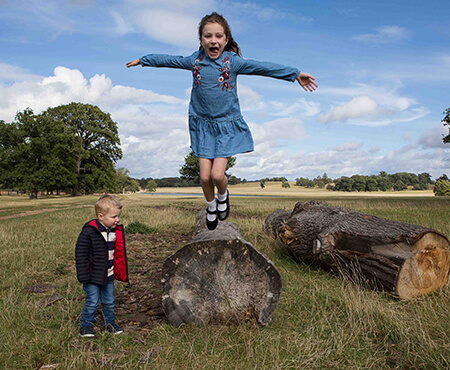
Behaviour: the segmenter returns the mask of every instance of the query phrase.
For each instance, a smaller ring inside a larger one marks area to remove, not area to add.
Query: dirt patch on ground
[[[60,207],[54,208],[45,209],[29,211],[0,217],[0,220],[10,219],[14,218],[18,218],[43,213],[56,211],[80,208],[92,207],[92,205],[80,205],[76,206],[67,208],[58,208]]]
[[[129,262],[129,267],[130,285],[126,284],[116,291],[116,322],[128,332],[137,331],[149,331],[155,324],[166,320],[162,308],[162,296],[161,273],[162,265],[165,259],[174,253],[192,239],[192,233],[178,233],[174,231],[166,234],[127,235],[127,251]]]

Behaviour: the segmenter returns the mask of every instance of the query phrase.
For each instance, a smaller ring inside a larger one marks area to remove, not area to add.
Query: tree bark
[[[178,326],[184,323],[191,323],[203,325],[210,324],[237,324],[250,321],[265,325],[269,323],[270,317],[277,305],[281,290],[281,277],[271,261],[258,251],[248,242],[244,240],[236,224],[227,222],[220,222],[216,230],[212,231],[205,228],[205,210],[198,214],[196,221],[196,233],[192,240],[165,261],[162,270],[163,295],[162,300],[163,309],[168,319],[173,325]]]
[[[400,299],[405,300],[434,291],[445,285],[448,279],[450,264],[450,250],[448,238],[440,232],[421,226],[398,222],[361,213],[350,209],[329,206],[324,202],[313,201],[309,202],[298,202],[291,213],[279,210],[271,214],[265,221],[264,230],[267,234],[279,239],[283,242],[288,253],[296,259],[309,263],[315,263],[350,277],[358,283],[367,283],[372,287],[381,288]]]

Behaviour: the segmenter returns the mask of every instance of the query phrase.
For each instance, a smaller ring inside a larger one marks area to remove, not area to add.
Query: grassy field
[[[74,259],[74,245],[82,224],[94,217],[93,206],[97,197],[56,197],[33,200],[22,197],[0,196],[0,369],[35,368],[52,365],[59,369],[71,368],[230,369],[448,369],[450,365],[450,285],[436,292],[407,302],[396,301],[385,294],[361,289],[344,279],[333,276],[315,267],[296,263],[281,252],[280,245],[261,233],[264,218],[278,208],[291,210],[297,201],[323,199],[331,205],[348,207],[367,213],[400,221],[428,226],[450,236],[450,198],[431,197],[432,192],[349,194],[293,188],[277,190],[273,184],[263,189],[256,185],[243,184],[231,188],[231,194],[256,194],[268,197],[233,197],[230,221],[238,224],[245,239],[270,258],[282,276],[283,286],[281,298],[269,326],[259,327],[254,325],[197,327],[189,325],[176,329],[162,319],[144,324],[134,323],[119,307],[131,303],[144,306],[147,295],[119,299],[117,320],[126,330],[120,337],[99,331],[93,340],[78,337],[78,325],[83,303],[83,291],[75,276]],[[189,195],[175,196],[137,194],[120,196],[124,206],[122,221],[125,225],[138,220],[158,230],[150,239],[127,236],[132,289],[146,291],[139,268],[147,257],[161,260],[183,245],[193,231],[195,214],[204,206],[202,197]],[[44,293],[31,293],[28,288],[36,284],[50,284],[56,287]],[[126,285],[117,283],[117,297],[130,297]],[[44,299],[56,295],[63,299],[47,305]],[[197,193],[200,188],[193,188],[186,193]]]

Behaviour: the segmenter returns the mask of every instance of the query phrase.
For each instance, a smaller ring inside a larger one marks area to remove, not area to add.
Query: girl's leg
[[[204,193],[206,200],[207,206],[206,223],[208,230],[214,230],[217,226],[218,222],[217,213],[217,202],[214,195],[214,184],[211,176],[211,172],[213,164],[213,159],[199,158],[200,176],[202,189]]]
[[[218,206],[217,204],[218,216],[219,220],[223,221],[228,217],[229,213],[229,197],[227,189],[228,181],[226,174],[225,176],[226,167],[228,162],[228,158],[215,158],[213,164],[211,175],[213,182],[217,187],[218,193],[217,191]]]
[[[211,172],[213,165],[213,160],[205,158],[199,158],[200,176],[202,189],[204,193],[207,202],[210,202],[214,200],[214,184],[211,176]]]
[[[211,171],[211,177],[214,185],[217,187],[219,194],[225,194],[227,189],[228,180],[225,174],[226,168],[228,162],[228,158],[215,158],[213,161]]]

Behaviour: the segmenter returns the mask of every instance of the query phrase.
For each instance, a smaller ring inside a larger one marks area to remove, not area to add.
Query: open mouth
[[[218,53],[219,52],[219,48],[217,47],[210,47],[209,50],[210,54],[214,55]]]

